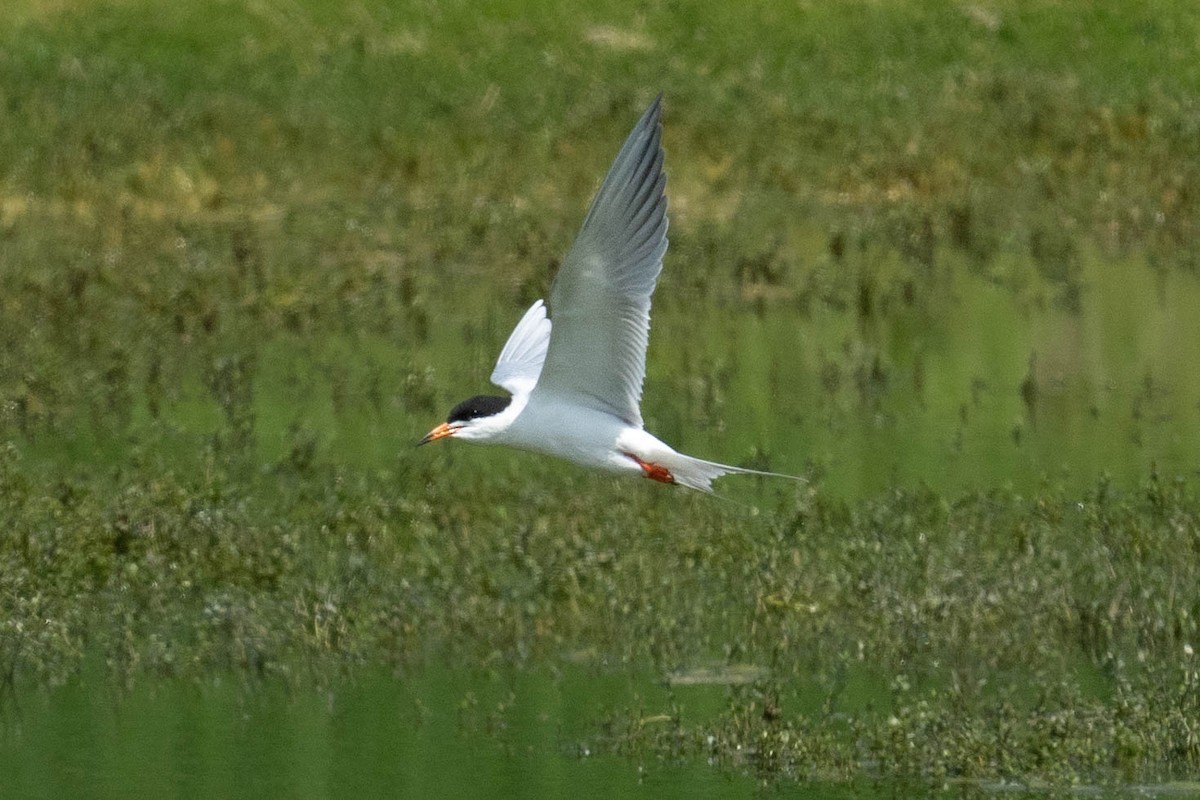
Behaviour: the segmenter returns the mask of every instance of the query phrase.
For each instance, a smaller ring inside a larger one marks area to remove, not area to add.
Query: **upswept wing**
[[[499,356],[491,378],[492,383],[508,391],[515,396],[529,393],[537,383],[546,358],[547,348],[551,335],[551,321],[547,318],[544,303],[540,298],[526,312],[510,335]]]
[[[587,213],[583,225],[561,267],[550,294],[554,330],[534,396],[551,394],[578,404],[614,414],[632,426],[642,427],[640,402],[645,372],[645,352],[648,344],[651,300],[667,246],[667,206],[661,144],[661,94],[642,115],[618,154]]]

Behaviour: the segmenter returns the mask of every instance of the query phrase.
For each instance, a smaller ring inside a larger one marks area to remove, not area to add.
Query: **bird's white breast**
[[[566,459],[584,466],[619,472],[639,473],[642,469],[624,453],[632,451],[641,457],[645,439],[664,447],[656,438],[639,428],[635,428],[612,414],[549,397],[539,396],[535,393],[513,422],[495,441],[511,446]]]

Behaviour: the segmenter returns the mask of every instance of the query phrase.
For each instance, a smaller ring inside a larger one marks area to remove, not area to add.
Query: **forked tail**
[[[669,469],[675,483],[697,490],[709,493],[713,493],[712,482],[716,479],[729,474],[741,474],[780,478],[803,482],[804,478],[797,476],[738,467],[707,461],[675,452],[669,459],[663,459],[663,465]]]

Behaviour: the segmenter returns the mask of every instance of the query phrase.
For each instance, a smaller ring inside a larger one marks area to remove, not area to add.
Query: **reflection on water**
[[[1102,475],[1132,487],[1155,467],[1164,475],[1195,474],[1200,435],[1200,278],[1184,270],[1157,271],[1138,258],[1082,257],[1069,290],[1026,273],[1034,268],[1021,258],[1000,264],[988,279],[948,254],[938,272],[916,279],[894,254],[865,252],[842,263],[818,265],[794,287],[755,305],[667,274],[656,299],[643,408],[647,427],[674,446],[701,457],[820,477],[821,488],[848,497],[872,496],[896,486],[926,485],[950,495],[1010,484],[1024,493],[1050,479],[1077,490],[1093,486]],[[417,437],[455,396],[486,389],[491,362],[521,311],[521,305],[499,303],[492,286],[430,298],[430,313],[442,319],[478,318],[479,324],[436,326],[415,354],[413,363],[434,365],[428,373],[405,368],[397,343],[364,337],[315,343],[316,356],[286,341],[264,342],[255,384],[255,412],[264,462],[287,457],[286,419],[300,419],[320,433],[327,457],[369,467],[425,466],[455,457],[463,469],[517,465],[523,473],[542,468],[537,457],[446,448],[435,453],[397,453],[398,431]],[[339,361],[347,385],[370,385],[373,372],[417,382],[427,390],[429,410],[367,406],[367,392],[349,393],[345,413],[331,413],[323,361]],[[214,421],[180,406],[180,430],[210,431]],[[314,387],[298,395],[290,386]]]
[[[838,265],[834,274],[849,287],[828,290],[845,304],[813,302],[798,309],[799,297],[765,306],[757,316],[684,304],[665,291],[651,346],[646,416],[648,424],[673,443],[707,458],[764,450],[772,468],[795,472],[810,462],[824,475],[824,487],[849,496],[872,495],[893,486],[923,484],[951,494],[1009,483],[1024,491],[1038,486],[1046,476],[1082,488],[1106,474],[1124,485],[1138,482],[1155,466],[1165,474],[1195,474],[1200,441],[1200,281],[1193,273],[1156,271],[1137,259],[1115,260],[1096,256],[1081,261],[1074,303],[1061,302],[1062,288],[1039,282],[985,280],[960,264],[915,285],[864,255],[859,263]],[[854,286],[873,299],[856,304]],[[1010,271],[1029,270],[1029,264],[1013,263]]]
[[[616,702],[662,703],[662,690],[648,680],[649,694],[632,688],[627,678],[573,673],[555,679],[544,675],[470,676],[432,671],[416,677],[365,679],[326,694],[306,693],[291,697],[281,689],[258,687],[251,693],[230,685],[200,686],[145,682],[128,695],[116,696],[101,677],[47,693],[27,694],[7,710],[0,739],[0,796],[12,797],[287,797],[300,798],[374,796],[409,797],[602,797],[705,798],[753,796],[753,779],[725,774],[702,763],[676,764],[642,763],[597,753],[595,717]]]

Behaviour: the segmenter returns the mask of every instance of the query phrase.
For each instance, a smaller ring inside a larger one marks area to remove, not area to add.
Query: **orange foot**
[[[669,469],[659,464],[645,461],[633,454],[623,450],[624,455],[635,461],[642,469],[647,478],[664,483],[671,484],[677,483]]]

